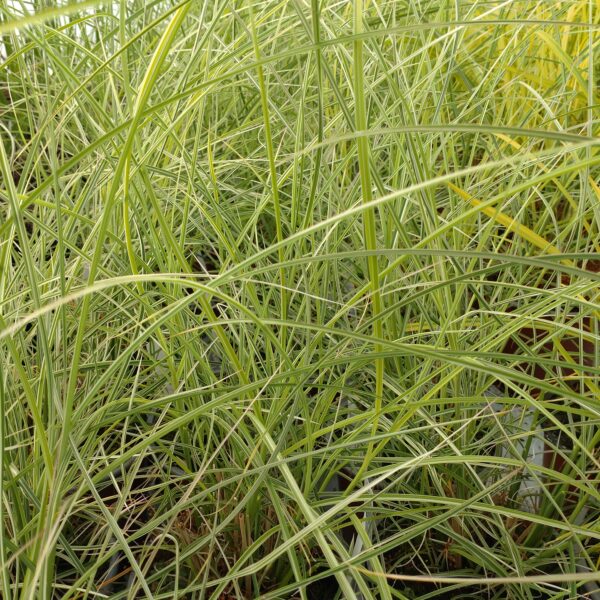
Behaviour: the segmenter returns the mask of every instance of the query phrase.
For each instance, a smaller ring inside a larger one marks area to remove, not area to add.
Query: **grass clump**
[[[598,252],[600,216],[598,99],[600,10],[594,2],[358,1],[62,2],[9,1],[0,6],[0,523],[0,597],[8,599],[154,598],[226,599],[231,598],[426,598],[597,599],[600,573]]]

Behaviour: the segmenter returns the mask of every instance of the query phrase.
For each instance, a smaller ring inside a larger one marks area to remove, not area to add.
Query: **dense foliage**
[[[27,600],[56,598],[327,599],[497,598],[526,600],[600,597],[599,385],[600,113],[600,6],[596,0],[493,1],[467,0],[161,0],[83,1],[3,0],[0,14],[0,598]]]

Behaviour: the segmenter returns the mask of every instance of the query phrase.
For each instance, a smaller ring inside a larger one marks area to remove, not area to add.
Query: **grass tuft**
[[[600,7],[592,1],[536,2],[316,0],[49,2],[9,0],[0,6],[0,597],[7,600],[111,598],[197,599],[545,599],[600,598],[600,331],[599,327],[600,213],[599,95]]]

